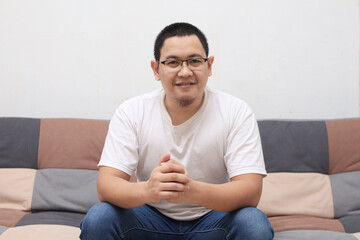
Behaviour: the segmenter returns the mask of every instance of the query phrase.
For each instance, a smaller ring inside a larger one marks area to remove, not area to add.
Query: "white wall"
[[[237,96],[249,103],[258,118],[310,119],[360,117],[359,50],[359,0],[234,0],[230,1],[190,0],[175,1],[163,0],[140,1],[110,0],[0,0],[0,116],[43,117],[62,117],[110,119],[116,107],[126,99],[147,92],[161,86],[154,79],[150,66],[154,40],[158,32],[166,25],[175,21],[188,21],[198,26],[208,37],[211,55],[215,55],[214,73],[209,81],[209,85]]]

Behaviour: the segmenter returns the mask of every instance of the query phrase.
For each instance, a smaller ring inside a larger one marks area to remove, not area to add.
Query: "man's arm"
[[[170,155],[168,154],[161,158],[160,163],[152,172],[148,181],[144,182],[137,182],[135,183],[129,182],[130,176],[124,172],[114,168],[101,166],[99,170],[98,181],[98,194],[100,201],[107,202],[123,208],[134,208],[142,205],[146,203],[155,203],[159,202],[163,199],[179,198],[183,194],[186,189],[186,186],[190,179],[189,179],[183,166],[178,162],[170,159]]]
[[[230,182],[222,184],[212,184],[191,180],[182,164],[174,160],[170,160],[170,155],[166,155],[161,158],[159,166],[153,170],[148,181],[133,183],[129,182],[130,176],[122,171],[109,167],[100,167],[98,179],[98,193],[100,201],[106,201],[123,208],[134,208],[147,203],[155,203],[160,202],[163,198],[172,203],[191,203],[198,204],[207,208],[220,211],[230,211],[249,206],[256,207],[260,199],[262,188],[262,180],[263,176],[259,174],[246,174],[233,177]]]
[[[178,203],[189,202],[201,205],[207,208],[219,211],[230,211],[249,206],[256,207],[260,199],[262,188],[262,180],[263,176],[259,174],[244,174],[232,178],[230,182],[222,184],[211,184],[190,180],[189,184],[190,190],[186,192],[178,198],[170,199],[167,201],[174,203]]]
[[[133,183],[129,182],[130,176],[124,172],[110,167],[101,166],[99,169],[99,172],[97,184],[98,195],[101,202],[108,202],[120,207],[127,208],[134,208],[140,206],[144,204],[143,200],[140,196],[140,192],[138,190],[143,183]]]

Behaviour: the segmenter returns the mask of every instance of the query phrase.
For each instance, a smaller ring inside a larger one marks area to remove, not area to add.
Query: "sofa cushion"
[[[29,212],[21,211],[22,210],[8,209],[0,209],[0,226],[9,227],[14,227],[19,221],[21,219],[26,215],[30,213]]]
[[[330,166],[329,173],[331,174],[347,172],[356,171],[360,171],[360,119],[343,119],[345,120],[327,121],[326,123],[329,141],[329,149],[330,157],[329,155]]]
[[[16,226],[20,226],[36,224],[50,224],[65,225],[70,226],[79,227],[80,225],[81,220],[85,217],[85,214],[79,213],[66,212],[54,211],[43,211],[45,212],[40,212],[28,214],[21,219],[16,225]]]
[[[37,240],[52,240],[77,239],[80,234],[80,229],[76,227],[60,225],[49,225],[39,224],[37,225],[32,225],[22,226],[11,228],[6,229],[1,236],[1,240],[12,240],[16,239]]]
[[[33,194],[35,176],[37,170],[33,169],[11,168],[4,168],[0,170],[0,208],[17,210],[30,211],[31,207],[31,202]]]
[[[109,121],[76,119],[42,119],[41,121],[39,141],[39,153],[38,157],[39,163],[39,169],[50,168],[90,169],[93,170],[97,170],[97,165],[99,161],[107,132]]]
[[[290,240],[288,239],[295,240],[347,240],[358,240],[354,235],[343,233],[330,231],[316,230],[294,230],[292,231],[288,231],[277,233],[275,235],[274,239],[277,240]]]
[[[258,207],[260,209],[268,216],[295,215],[306,215],[327,218],[334,218],[334,209],[332,191],[329,176],[324,174],[316,173],[295,173],[285,172],[283,173],[270,173],[263,179],[263,192]]]
[[[314,172],[327,174],[329,169],[329,152],[328,147],[326,126],[324,121],[280,121],[264,120],[259,122],[259,127],[264,155],[267,170],[269,173],[274,172]]]
[[[352,215],[356,215],[354,214],[360,215],[360,171],[355,172],[349,172],[330,175],[331,184],[334,203],[335,214],[335,218],[339,218],[345,216]],[[360,221],[359,224],[360,227]]]
[[[270,217],[269,220],[271,224],[275,231],[275,232],[279,232],[293,230],[323,230],[341,232],[345,232],[345,229],[343,225],[340,221],[336,219],[323,218],[301,215],[287,215],[289,216],[284,216]]]
[[[353,233],[358,233],[360,234],[359,228],[360,224],[360,214],[356,215],[351,215],[340,218],[339,220],[343,225],[345,229],[346,232]]]
[[[2,227],[0,222],[0,236],[6,229],[7,231],[7,227],[3,226]]]
[[[93,170],[75,169],[43,169],[37,171],[35,182],[31,208],[34,211],[63,211],[85,213],[90,209],[90,207],[99,202],[96,188],[97,182],[98,171]]]
[[[37,168],[38,164],[38,149],[39,137],[40,121],[39,119],[23,118],[1,118],[0,125],[0,168]]]

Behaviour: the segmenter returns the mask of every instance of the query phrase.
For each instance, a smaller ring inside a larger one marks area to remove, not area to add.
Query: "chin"
[[[183,107],[187,107],[191,105],[194,101],[194,99],[178,99],[177,101],[179,105],[179,106]]]

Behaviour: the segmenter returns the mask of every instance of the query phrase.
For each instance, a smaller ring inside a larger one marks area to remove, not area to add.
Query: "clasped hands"
[[[180,203],[191,202],[190,198],[191,196],[190,192],[191,188],[190,186],[192,181],[188,173],[183,165],[179,162],[170,158],[170,154],[165,154],[161,159],[158,166],[153,170],[145,186],[145,195],[147,202],[152,203],[157,203],[164,199],[171,203]]]

